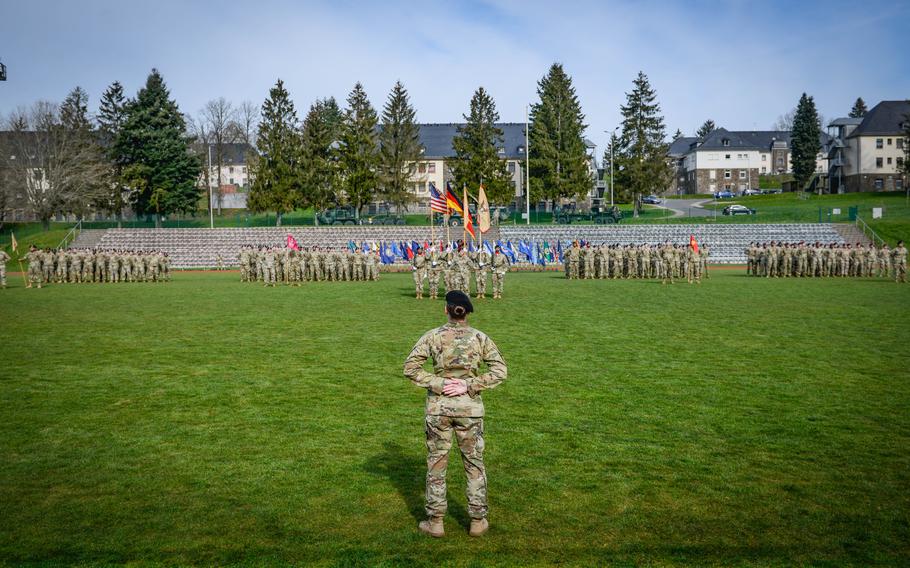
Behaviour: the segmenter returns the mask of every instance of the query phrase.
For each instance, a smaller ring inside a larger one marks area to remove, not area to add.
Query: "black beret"
[[[473,306],[468,295],[461,291],[457,290],[452,290],[447,293],[445,297],[447,304],[454,306],[463,306],[468,314],[473,312]]]

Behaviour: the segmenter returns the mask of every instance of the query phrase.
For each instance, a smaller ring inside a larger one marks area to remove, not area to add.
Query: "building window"
[[[883,178],[875,178],[874,183],[874,188],[879,190],[883,189],[884,183],[884,182]]]
[[[876,148],[878,149],[882,149],[883,147],[883,139],[881,138],[877,138],[876,141]]]
[[[768,173],[767,172],[767,169],[764,165],[761,169],[761,173],[764,174]]]
[[[725,154],[725,159],[729,160],[730,158],[731,160],[731,154]]]
[[[895,180],[895,189],[898,190],[902,190],[903,188],[903,181],[900,177]]]
[[[761,159],[764,163],[766,161],[767,155],[763,154],[761,155]]]
[[[896,160],[896,164],[898,169],[902,169],[903,167],[904,161],[903,157],[897,157]]]
[[[710,170],[709,173],[709,179],[713,180],[716,179],[716,171],[714,170]]]
[[[722,141],[722,145],[725,147],[729,147],[730,144],[730,140],[725,138]]]
[[[229,173],[232,174],[234,173],[234,167],[232,166],[230,167],[229,168]]]
[[[247,168],[248,167],[244,166],[242,167],[241,168],[241,173],[246,174],[247,172]]]
[[[417,184],[417,192],[421,194],[422,194],[427,192],[427,183],[425,182],[421,182]]]
[[[429,162],[427,168],[428,173],[432,174],[436,173],[436,163],[434,162]]]
[[[781,167],[784,165],[784,158],[779,156],[777,159],[777,164],[780,168]]]
[[[888,165],[892,165],[892,157],[888,157],[887,159],[887,163]]]
[[[234,185],[234,178],[229,178],[229,183],[230,185]]]
[[[518,154],[524,154],[524,146],[519,146],[518,149]]]
[[[904,139],[902,138],[898,138],[896,142],[896,148],[899,149],[903,149],[904,145]]]
[[[420,162],[418,165],[418,173],[425,174],[427,171],[427,164],[424,162]]]
[[[877,157],[876,160],[876,168],[882,168],[883,166],[883,158],[881,157]]]
[[[724,173],[724,179],[731,179],[732,175],[731,170],[725,170]]]
[[[887,141],[887,145],[892,145],[892,138],[888,138]]]
[[[740,180],[746,179],[746,171],[742,170],[740,170],[739,173],[739,179],[742,179]]]
[[[507,166],[508,170],[508,172],[514,174],[516,170],[516,167],[515,162],[509,162]]]

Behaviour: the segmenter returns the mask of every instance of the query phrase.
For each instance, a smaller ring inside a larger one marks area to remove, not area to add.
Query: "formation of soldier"
[[[241,282],[261,282],[266,286],[275,286],[279,283],[298,286],[307,281],[375,281],[379,279],[380,256],[377,252],[365,252],[361,249],[351,250],[347,248],[333,249],[322,247],[304,247],[299,250],[293,248],[265,246],[242,246],[239,255]]]
[[[26,256],[28,261],[27,278],[27,288],[35,287],[40,288],[51,283],[101,283],[132,282],[162,282],[170,280],[170,260],[166,252],[154,250],[92,249],[39,249],[33,245]]]
[[[879,248],[873,245],[855,244],[792,243],[773,241],[767,243],[751,243],[746,250],[748,275],[763,277],[870,277],[893,278],[898,282],[906,282],[907,250],[901,240],[893,250],[886,244]]]
[[[696,248],[691,246],[677,245],[667,242],[662,245],[607,244],[595,245],[588,243],[583,246],[576,240],[564,253],[564,266],[566,279],[659,279],[666,283],[673,283],[675,279],[685,278],[689,283],[699,283],[702,277],[708,277],[708,261],[710,254],[709,246],[703,244]]]
[[[505,275],[509,271],[510,261],[497,245],[491,255],[484,247],[474,251],[469,251],[463,242],[459,242],[457,248],[450,245],[445,247],[432,242],[427,250],[419,246],[411,262],[411,267],[415,285],[415,294],[417,299],[423,299],[425,283],[428,284],[428,298],[437,299],[441,279],[446,291],[458,290],[470,295],[472,287],[471,282],[473,276],[476,298],[486,298],[487,274],[492,276],[492,299],[502,299]]]

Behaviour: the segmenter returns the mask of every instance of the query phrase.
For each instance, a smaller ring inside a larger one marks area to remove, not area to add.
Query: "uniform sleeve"
[[[473,397],[477,395],[480,391],[494,388],[504,381],[507,376],[507,366],[494,342],[488,337],[484,336],[482,343],[482,358],[488,369],[486,373],[467,381],[468,389],[468,394]]]
[[[428,389],[439,395],[443,394],[444,378],[435,375],[424,370],[423,366],[430,356],[429,343],[429,334],[422,337],[415,345],[404,363],[404,376],[417,386]]]

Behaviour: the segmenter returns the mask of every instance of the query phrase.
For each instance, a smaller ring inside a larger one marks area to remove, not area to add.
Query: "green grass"
[[[26,291],[16,276],[0,299],[0,563],[274,564],[463,566],[552,564],[749,565],[905,565],[910,563],[910,287],[883,280],[774,280],[747,278],[738,270],[716,270],[701,287],[643,281],[565,281],[556,273],[510,274],[504,301],[480,301],[472,323],[496,340],[509,366],[509,379],[485,396],[491,532],[484,540],[469,539],[460,457],[451,456],[448,537],[432,541],[417,534],[424,480],[423,394],[400,375],[403,359],[422,332],[441,323],[441,303],[413,300],[409,275],[385,275],[379,283],[317,283],[294,289],[239,284],[236,274],[180,273],[171,284],[66,285]]]

